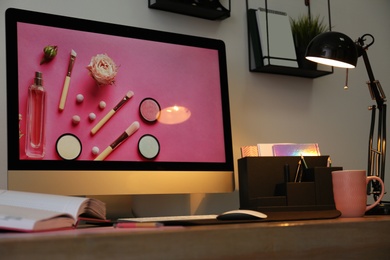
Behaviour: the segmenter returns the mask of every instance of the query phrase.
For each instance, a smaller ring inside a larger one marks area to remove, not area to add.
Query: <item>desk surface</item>
[[[0,233],[0,255],[2,259],[123,259],[131,256],[135,259],[239,259],[280,258],[296,259],[294,258],[339,259],[348,257],[358,259],[390,259],[390,216],[367,216],[363,218],[342,218],[326,220],[293,221],[285,222],[271,222],[182,227],[145,228],[141,229],[116,229],[111,227],[82,229],[31,234],[13,233]]]

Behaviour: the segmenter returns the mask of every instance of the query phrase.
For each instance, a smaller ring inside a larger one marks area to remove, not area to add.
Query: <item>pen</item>
[[[329,155],[327,162],[327,167],[331,167],[332,165],[331,159]]]
[[[284,167],[284,181],[287,182],[285,183],[290,182],[290,175],[289,164],[285,164]]]
[[[308,167],[303,155],[301,153],[301,159],[303,163],[305,169],[308,169]]]
[[[301,160],[299,160],[298,163],[297,170],[296,168],[296,173],[294,178],[294,182],[298,182],[299,175],[301,170]]]
[[[117,222],[119,223],[115,223],[114,226],[116,228],[154,228],[163,226],[163,224],[162,223],[154,222],[145,222],[140,223],[136,222]]]

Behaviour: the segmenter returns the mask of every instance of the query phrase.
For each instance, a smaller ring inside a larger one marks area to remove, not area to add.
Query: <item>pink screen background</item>
[[[60,160],[55,148],[56,141],[63,133],[72,133],[81,140],[83,150],[78,160],[93,160],[96,156],[92,154],[92,147],[96,146],[102,151],[114,141],[133,121],[140,122],[140,128],[105,159],[112,161],[145,161],[138,151],[138,139],[145,134],[153,134],[160,142],[160,152],[155,161],[176,162],[225,162],[223,125],[220,86],[218,52],[215,50],[99,34],[22,23],[18,23],[19,112],[22,116],[19,129],[25,134],[27,95],[28,88],[33,82],[35,71],[41,71],[47,93],[46,142],[46,151],[45,160]],[[146,123],[141,119],[138,109],[140,102],[147,97],[154,98],[160,105],[162,109],[176,105],[186,107],[191,113],[191,118],[179,124],[165,124],[158,121],[153,124]],[[98,54],[106,54],[112,58],[119,67],[115,85],[97,86],[86,68],[92,57]],[[70,86],[64,111],[60,112],[58,106],[62,89],[68,66],[71,49],[78,53],[71,77]],[[122,99],[130,89],[135,95],[93,136],[89,134],[92,127]],[[51,62],[40,65],[43,54],[43,48],[48,45],[58,45],[58,54]],[[20,159],[28,159],[24,153],[25,135],[20,140]],[[72,124],[73,115],[79,115],[82,121],[76,125]],[[82,103],[76,103],[76,94],[81,94],[85,97]],[[89,113],[95,113],[97,118],[93,122],[88,119]],[[100,101],[105,101],[107,105],[102,111],[98,106]]]

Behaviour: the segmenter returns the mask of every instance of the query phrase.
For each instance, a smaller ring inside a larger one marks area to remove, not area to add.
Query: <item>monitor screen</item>
[[[6,13],[7,87],[8,159],[8,189],[80,195],[97,194],[143,194],[213,192],[225,192],[233,190],[233,162],[225,46],[221,40],[172,33],[9,8]]]

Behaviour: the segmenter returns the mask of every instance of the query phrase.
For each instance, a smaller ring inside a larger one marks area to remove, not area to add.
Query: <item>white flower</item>
[[[118,69],[118,68],[113,60],[106,54],[97,54],[96,56],[92,57],[90,63],[87,67],[88,71],[89,69],[90,74],[99,86],[102,85],[110,85],[115,83],[115,79]]]

